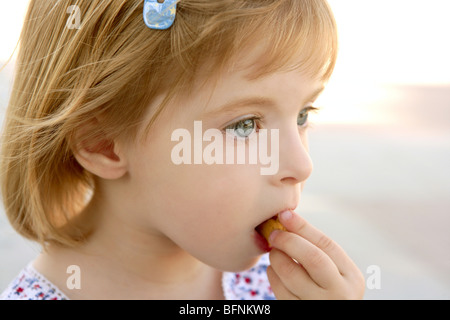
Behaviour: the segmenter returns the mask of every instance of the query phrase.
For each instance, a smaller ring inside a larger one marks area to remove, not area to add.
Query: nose
[[[302,183],[309,178],[313,170],[313,164],[309,154],[309,150],[307,133],[299,131],[298,127],[296,126],[291,128],[283,130],[279,130],[279,170],[275,175],[271,177],[273,184],[278,185],[292,184],[293,185]]]

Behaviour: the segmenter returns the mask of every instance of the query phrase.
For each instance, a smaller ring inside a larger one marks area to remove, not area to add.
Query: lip
[[[256,231],[257,229],[261,224],[270,219],[276,219],[278,215],[286,211],[294,211],[296,207],[288,207],[290,208],[285,208],[279,211],[273,215],[269,217],[264,220],[261,221],[255,228]]]
[[[254,238],[256,246],[263,252],[265,253],[270,252],[272,248],[269,245],[269,244],[265,238],[258,232],[257,232],[255,228],[254,234]]]
[[[264,220],[260,223],[254,228],[254,236],[255,242],[259,249],[263,251],[264,252],[268,252],[272,249],[268,242],[258,231],[261,225],[265,222],[271,219],[276,219],[279,214],[286,211],[293,211],[296,209],[291,207],[289,208],[285,208],[279,211],[274,215]]]

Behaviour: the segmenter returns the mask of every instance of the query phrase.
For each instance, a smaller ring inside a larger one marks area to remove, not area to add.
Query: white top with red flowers
[[[224,295],[227,300],[274,300],[275,298],[267,278],[266,270],[269,264],[268,254],[264,254],[255,266],[248,270],[239,273],[223,272],[222,284]],[[0,300],[68,300],[67,296],[33,267],[32,263],[29,263],[10,284],[4,292],[0,296]]]

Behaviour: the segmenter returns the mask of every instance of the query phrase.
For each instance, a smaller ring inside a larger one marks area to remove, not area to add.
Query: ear
[[[114,180],[122,177],[128,172],[128,162],[118,143],[102,134],[98,135],[94,138],[89,133],[93,125],[98,127],[99,121],[96,119],[81,127],[75,132],[72,150],[77,161],[84,169],[101,178],[108,180]]]

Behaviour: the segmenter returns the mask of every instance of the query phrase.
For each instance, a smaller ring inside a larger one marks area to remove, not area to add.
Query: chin
[[[249,269],[253,267],[258,262],[262,255],[258,255],[260,256],[247,257],[246,259],[231,258],[217,265],[211,265],[214,267],[225,272],[235,272],[235,273],[244,271]]]

